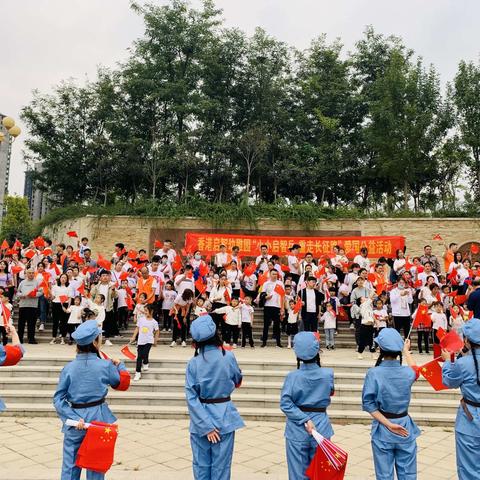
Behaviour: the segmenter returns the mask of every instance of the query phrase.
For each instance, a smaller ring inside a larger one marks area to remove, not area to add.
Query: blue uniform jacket
[[[398,360],[384,360],[379,366],[369,369],[366,375],[362,395],[362,404],[363,410],[369,413],[379,410],[386,412],[399,414],[408,410],[411,398],[411,390],[413,383],[417,380],[417,375],[411,367],[406,366],[402,366]],[[371,433],[372,437],[385,442],[392,443],[402,443],[411,442],[419,436],[420,431],[409,415],[404,417],[396,419],[390,419],[391,422],[402,426],[407,429],[409,433],[409,437],[402,437],[390,431],[376,420],[373,421]]]
[[[463,397],[474,402],[480,403],[480,386],[477,384],[476,373],[472,354],[460,358],[453,363],[446,361],[442,368],[442,381],[444,385],[454,389],[460,387]],[[466,405],[473,417],[473,421],[469,421],[462,408],[460,406],[457,412],[456,423],[456,431],[465,435],[476,436],[480,436],[480,408]],[[480,370],[480,351],[475,350],[475,353]]]
[[[332,368],[320,368],[316,363],[308,364],[301,363],[300,369],[290,372],[285,379],[281,394],[280,408],[287,417],[285,436],[288,440],[310,442],[312,437],[306,431],[304,425],[308,420],[312,420],[317,431],[326,438],[331,438],[334,433],[327,413],[315,412],[304,412],[298,407],[328,407],[331,402],[331,396],[334,392],[334,373]]]
[[[221,434],[227,434],[243,427],[244,423],[235,406],[231,401],[215,404],[200,403],[200,398],[204,399],[223,398],[229,397],[236,387],[240,385],[242,380],[242,374],[234,355],[230,351],[226,351],[224,356],[220,349],[213,345],[207,345],[199,355],[191,359],[187,365],[185,387],[186,397],[190,418],[190,432],[197,435],[204,436],[217,427]]]
[[[107,395],[109,386],[117,387],[120,381],[119,371],[126,369],[122,362],[117,368],[110,360],[101,359],[94,353],[78,353],[76,358],[65,366],[62,370],[53,401],[56,410],[63,423],[68,419],[78,420],[82,418],[87,422],[98,421],[112,423],[117,420],[106,403],[93,407],[78,409],[73,409],[69,403],[89,403],[102,399]],[[63,430],[70,428],[64,425]]]

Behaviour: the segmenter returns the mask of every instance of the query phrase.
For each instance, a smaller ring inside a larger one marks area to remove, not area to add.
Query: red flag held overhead
[[[136,355],[130,351],[130,350],[127,344],[121,349],[121,353],[131,360],[136,360]]]
[[[78,238],[78,235],[76,231],[69,231],[66,233],[68,237],[74,238]]]
[[[419,370],[422,375],[430,384],[434,388],[435,392],[449,388],[445,386],[442,381],[442,368],[437,360],[434,360],[420,367]]]

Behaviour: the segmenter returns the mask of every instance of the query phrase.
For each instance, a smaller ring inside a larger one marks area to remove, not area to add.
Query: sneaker
[[[105,340],[105,345],[108,346],[113,346],[112,342],[108,339]]]
[[[140,372],[136,372],[134,377],[133,380],[134,381],[139,381],[141,378],[141,374]]]
[[[171,332],[173,330],[169,328],[168,331],[169,332]]]
[[[170,345],[170,347],[175,347],[176,346],[176,342],[174,341],[172,341]]]
[[[63,345],[65,345],[65,341],[64,338],[61,338],[60,344]]]
[[[149,364],[144,364],[142,368],[145,372],[149,370]]]
[[[291,349],[291,345],[287,345],[287,349]]]
[[[56,343],[56,338],[52,338],[52,340],[48,343],[51,345],[57,344]]]
[[[349,330],[354,330],[355,326],[354,328],[354,324],[350,324],[349,328],[351,329]]]
[[[332,345],[331,348],[333,350],[335,350],[335,345]]]
[[[265,348],[266,346],[265,342],[264,344],[263,342],[261,345],[261,348]]]
[[[275,346],[278,348],[283,348],[283,345],[279,344]]]
[[[39,327],[39,331],[44,331],[45,327],[43,323],[41,323]]]
[[[357,357],[359,360],[363,360],[363,358],[364,358],[362,354],[359,353]]]
[[[233,349],[236,349],[237,348],[237,344],[234,343],[232,346]]]
[[[187,346],[185,341],[182,341],[181,345],[182,347],[186,347]]]
[[[164,327],[162,330],[162,332],[166,332],[167,331]]]

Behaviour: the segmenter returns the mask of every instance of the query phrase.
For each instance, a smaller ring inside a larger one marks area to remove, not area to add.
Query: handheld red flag
[[[9,325],[10,320],[11,316],[11,311],[9,308],[8,309],[4,303],[1,303],[2,311],[3,326],[5,327]]]
[[[29,250],[27,250],[24,254],[25,257],[30,260],[35,256],[35,251],[31,249]]]
[[[295,304],[293,310],[296,314],[300,312],[302,308],[303,304],[303,303],[300,296],[298,296]]]
[[[326,273],[326,270],[324,266],[321,266],[323,267],[317,269],[314,274],[314,275],[316,278],[320,278],[322,276]]]
[[[290,267],[289,269],[288,265],[286,265],[282,264],[281,267],[282,272],[289,273],[290,271]]]
[[[172,264],[173,269],[176,271],[180,270],[181,269],[183,265],[181,257],[178,253],[175,257],[174,261]]]
[[[434,235],[432,239],[432,240],[437,241],[443,241],[443,239],[440,234],[438,234],[438,233]]]
[[[6,356],[5,360],[2,366],[13,366],[19,363],[19,362],[23,356],[23,353],[19,345],[6,345],[5,344],[4,349]]]
[[[69,231],[66,233],[68,237],[74,238],[78,238],[78,235],[76,231]]]
[[[442,379],[442,369],[438,361],[435,359],[420,367],[419,370],[423,377],[428,381],[435,391],[443,390],[448,388],[443,384]]]
[[[113,463],[115,445],[118,434],[116,425],[98,422],[91,422],[91,423],[77,453],[76,464],[77,467],[105,474],[110,468]]]
[[[345,475],[345,471],[348,459],[348,454],[342,449],[330,441],[319,434],[318,432],[314,431],[313,435],[318,444],[316,451],[311,463],[304,474],[311,480],[343,480]]]
[[[477,244],[472,243],[470,249],[471,253],[474,254],[478,254],[480,251],[480,246]]]
[[[34,289],[30,291],[27,295],[28,297],[35,298],[38,292],[38,290],[39,289],[35,288]]]
[[[422,281],[420,280],[416,280],[414,283],[414,287],[417,288],[423,287],[422,286]]]
[[[11,270],[12,274],[16,275],[17,274],[21,272],[22,271],[22,267],[18,266],[15,266],[11,267]]]
[[[59,299],[62,304],[67,303],[69,301],[69,297],[66,295],[63,295],[59,296]]]
[[[9,244],[6,239],[4,239],[0,247],[1,250],[5,250],[10,248],[9,245]]]
[[[261,286],[267,281],[268,281],[269,277],[269,272],[267,269],[263,274],[259,275],[258,280],[258,285]]]
[[[85,286],[83,282],[77,289],[78,293],[82,296],[86,295],[85,294]]]
[[[459,305],[463,305],[467,300],[467,295],[457,295],[454,299],[455,304],[461,306]]]
[[[17,238],[14,243],[13,248],[18,249],[22,248],[22,244]]]
[[[202,277],[207,276],[209,272],[209,268],[207,264],[202,261],[199,267],[199,275]]]
[[[45,247],[46,245],[44,239],[40,236],[33,240],[34,245],[38,248]]]
[[[120,280],[122,280],[122,281],[127,279],[128,277],[128,272],[122,272],[120,275]]]
[[[121,353],[131,360],[136,360],[136,355],[131,352],[127,344],[121,349]]]
[[[45,256],[49,256],[53,255],[53,250],[50,248],[46,248],[43,251],[43,253]]]
[[[281,296],[281,297],[285,296],[285,290],[283,286],[279,284],[277,284],[274,289],[274,292]]]
[[[132,249],[131,248],[128,252],[127,256],[129,259],[133,259],[137,258],[138,254],[138,252],[136,250]]]
[[[244,275],[249,276],[253,274],[255,272],[256,268],[256,264],[253,262],[252,261],[249,265],[245,266],[244,271]]]
[[[98,254],[97,265],[102,268],[107,270],[111,270],[112,265],[110,261],[106,260],[102,255]]]
[[[422,265],[418,265],[417,268],[417,274],[423,273],[424,271],[424,266]]]
[[[464,342],[462,338],[458,335],[456,331],[452,330],[440,338],[440,345],[442,349],[446,350],[451,353],[456,353],[460,351],[464,346]]]
[[[368,273],[367,277],[368,281],[372,283],[375,282],[376,278],[375,274],[373,273]]]
[[[125,370],[123,370],[119,372],[120,376],[120,380],[119,384],[115,387],[111,387],[116,390],[121,391],[127,391],[130,385],[131,377],[129,372]]]
[[[155,240],[154,243],[154,248],[159,249],[162,247],[162,242],[159,240]]]
[[[195,282],[195,287],[198,291],[200,295],[204,293],[206,290],[207,286],[203,281],[201,277],[199,277]]]
[[[415,318],[412,325],[412,328],[417,328],[420,324],[424,324],[422,325],[427,328],[431,326],[432,325],[432,321],[431,317],[428,313],[428,306],[426,305],[419,305]]]
[[[229,292],[228,289],[225,289],[224,294],[225,302],[226,300],[227,304],[230,304],[231,300],[231,297]]]

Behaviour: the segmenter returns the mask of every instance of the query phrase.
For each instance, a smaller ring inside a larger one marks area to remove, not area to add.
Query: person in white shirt
[[[441,328],[446,331],[448,327],[448,321],[443,309],[443,306],[441,302],[437,301],[431,305],[432,312],[431,313],[433,337],[434,344],[440,344],[440,341],[437,336],[437,331]]]
[[[246,295],[241,306],[241,319],[242,341],[242,348],[245,348],[247,340],[248,340],[250,347],[254,349],[254,344],[252,332],[252,329],[254,317],[254,309],[252,303],[253,297]]]
[[[396,259],[394,260],[393,267],[394,273],[395,271],[396,278],[400,277],[406,270],[405,268],[406,266],[406,260],[404,256],[404,252],[403,249],[398,249],[396,252]]]
[[[53,321],[52,334],[52,339],[49,344],[55,344],[57,339],[57,333],[59,330],[61,337],[61,344],[64,345],[68,330],[67,326],[68,318],[68,314],[66,314],[64,308],[70,303],[71,291],[67,274],[61,274],[57,280],[57,284],[52,287],[51,295],[52,299],[52,317]]]
[[[212,310],[211,313],[224,315],[224,320],[222,324],[222,336],[224,340],[224,345],[230,344],[233,348],[237,348],[240,329],[242,322],[242,316],[241,307],[239,303],[239,298],[233,297],[231,301],[231,305]]]
[[[65,309],[65,312],[69,314],[69,319],[68,317],[67,325],[69,336],[69,345],[73,344],[72,338],[72,334],[76,329],[82,322],[81,316],[82,312],[82,299],[80,296],[76,296],[73,301],[72,305]]]
[[[166,283],[162,293],[162,305],[163,327],[163,331],[167,331],[170,332],[172,328],[172,317],[171,313],[177,293],[175,292],[173,282],[169,281]]]
[[[237,246],[233,246],[232,249],[231,260],[236,262],[239,269],[243,268],[242,267],[242,261],[240,255],[240,248]]]
[[[201,297],[197,298],[193,312],[194,320],[198,318],[200,316],[204,315],[208,313],[207,309],[205,306],[205,299]]]
[[[354,257],[353,263],[357,263],[360,267],[360,268],[365,269],[369,272],[370,266],[370,260],[368,257],[368,250],[366,247],[362,247],[359,254]]]
[[[262,339],[262,348],[266,346],[270,326],[273,321],[273,335],[276,341],[276,346],[282,348],[281,341],[280,322],[284,315],[284,307],[282,299],[282,295],[278,292],[284,290],[283,283],[278,278],[278,272],[273,268],[269,273],[269,280],[264,283],[262,287],[262,291],[265,295],[264,314],[264,323]]]
[[[424,264],[424,268],[423,272],[419,273],[418,272],[417,279],[422,282],[422,286],[426,286],[428,277],[433,277],[434,279],[434,283],[438,284],[438,277],[432,269],[432,263],[428,261]]]
[[[320,321],[324,323],[325,341],[327,350],[335,350],[335,342],[334,338],[336,326],[336,314],[334,306],[330,302],[326,302],[326,310],[321,317]]]
[[[240,296],[240,290],[241,286],[240,282],[242,274],[238,269],[237,263],[233,260],[230,264],[230,268],[226,272],[228,281],[232,289],[232,296],[239,298]]]
[[[287,338],[287,348],[291,349],[293,344],[293,340],[295,336],[298,332],[298,328],[299,312],[295,312],[295,305],[296,303],[294,299],[289,299],[287,306],[287,326],[286,330]]]
[[[294,280],[297,285],[299,280],[300,274],[300,262],[298,258],[299,252],[302,247],[298,244],[293,244],[289,249],[290,253],[287,257],[288,266],[293,280]]]
[[[165,254],[167,257],[168,263],[170,264],[174,263],[177,253],[173,248],[173,244],[171,240],[164,240],[162,248],[158,249],[156,253],[161,259]]]
[[[312,253],[308,252],[309,253],[306,253],[304,258],[300,263],[300,274],[305,274],[306,269],[307,265],[311,267],[309,271],[313,274],[315,273],[318,267],[315,263],[314,258]]]
[[[353,289],[353,287],[357,280],[359,276],[359,273],[360,267],[357,263],[353,263],[351,267],[351,271],[346,275],[344,279],[344,283],[348,288],[348,293],[350,293]]]
[[[119,329],[122,328],[125,330],[128,328],[128,305],[127,301],[128,293],[128,282],[126,279],[120,281],[120,287],[117,291],[117,308],[116,312],[117,318],[117,324]]]
[[[231,255],[227,253],[226,248],[227,247],[223,244],[219,246],[220,250],[215,256],[215,260],[214,263],[218,271],[222,268],[224,268],[230,263],[231,259]]]
[[[257,266],[257,270],[262,273],[264,273],[267,269],[268,271],[268,261],[271,257],[272,256],[268,254],[268,246],[266,245],[261,245],[260,250],[261,250],[261,254],[260,255],[256,257],[256,261],[255,262]]]
[[[410,331],[411,317],[411,305],[413,302],[413,294],[412,289],[408,287],[404,279],[402,277],[398,282],[397,287],[391,290],[390,295],[390,299],[392,310],[392,314],[394,322],[395,328],[400,334],[403,328],[405,338],[407,338]]]
[[[178,294],[174,302],[174,305],[172,310],[173,316],[173,323],[172,342],[169,347],[175,347],[179,336],[181,337],[181,343],[182,347],[186,347],[186,335],[189,324],[190,309],[194,301],[194,291],[187,289],[181,294]]]
[[[191,265],[186,265],[184,269],[184,274],[178,274],[176,278],[174,283],[175,289],[179,295],[182,295],[185,290],[191,290],[195,293],[195,281],[193,275],[193,269]]]
[[[161,257],[159,270],[163,275],[166,282],[167,279],[172,280],[173,280],[173,270],[171,264],[169,263],[168,256],[164,255]]]
[[[373,315],[374,315],[374,319],[375,337],[377,337],[381,330],[387,327],[388,315],[387,309],[382,300],[379,298],[375,300]]]
[[[213,287],[210,293],[209,298],[213,310],[224,307],[229,303],[227,299],[232,298],[232,290],[228,283],[227,277],[223,274],[219,279],[218,283]],[[217,326],[218,328],[221,324],[222,320],[222,316],[219,314],[213,314],[212,318]]]
[[[244,273],[241,277],[241,283],[243,286],[243,288],[245,295],[255,298],[256,297],[257,281],[257,277],[255,273],[250,274],[252,275],[247,275]]]

